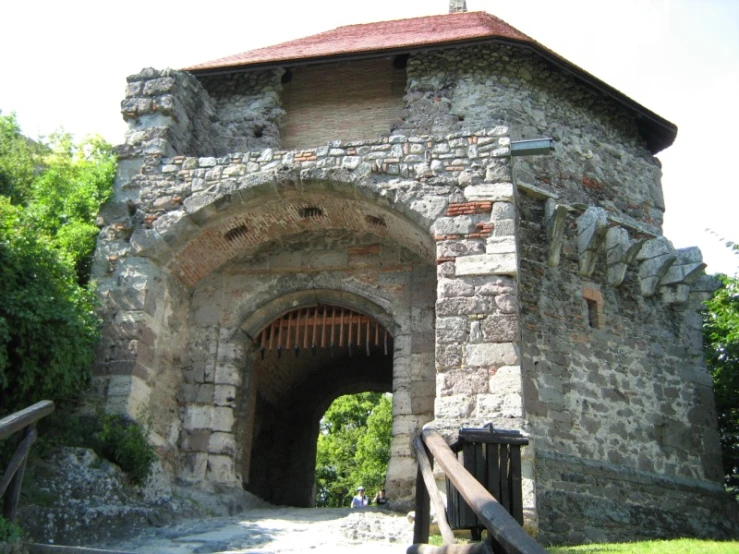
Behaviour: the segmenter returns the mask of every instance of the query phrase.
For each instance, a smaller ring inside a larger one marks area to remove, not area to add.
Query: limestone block
[[[435,235],[465,235],[475,230],[475,224],[472,218],[468,216],[458,216],[456,217],[443,217],[436,220],[433,227]]]
[[[410,377],[412,381],[424,380],[429,379],[433,379],[435,374],[435,356],[433,352],[426,352],[422,353],[415,353],[411,354],[410,365]]]
[[[510,236],[515,236],[516,232],[516,223],[515,219],[506,219],[504,220],[496,220],[494,224],[494,228],[493,235],[497,237]]]
[[[154,222],[153,227],[156,232],[162,237],[169,246],[174,248],[178,246],[198,231],[199,227],[191,221],[189,217],[184,210],[176,210],[178,211],[169,212],[162,215]]]
[[[683,304],[688,301],[690,292],[690,286],[685,284],[672,284],[674,285],[662,286],[660,288],[661,300],[667,304]]]
[[[608,223],[606,211],[604,209],[591,206],[577,219],[578,236],[577,239],[578,251],[580,259],[580,274],[584,276],[590,276],[594,270],[598,255],[605,241],[605,237],[608,229]]]
[[[523,417],[522,398],[520,393],[511,392],[507,394],[493,394],[477,395],[475,399],[475,408],[473,415],[476,419],[487,420],[498,418],[518,418]]]
[[[397,434],[403,434],[412,435],[418,431],[422,427],[421,419],[416,415],[398,415],[393,417],[392,430],[394,436]]]
[[[440,344],[457,344],[466,342],[469,332],[470,323],[467,317],[438,317],[436,321],[436,341]]]
[[[517,365],[519,361],[519,347],[514,343],[482,343],[478,344],[469,344],[465,346],[465,367],[494,367],[506,365]]]
[[[436,310],[437,316],[455,316],[477,314],[486,314],[492,312],[492,305],[489,298],[479,297],[454,297],[450,298],[440,298],[436,303]]]
[[[471,396],[488,392],[488,372],[487,368],[478,368],[476,369],[454,370],[438,375],[436,382],[436,394],[437,398],[456,395],[464,395]]]
[[[236,387],[233,385],[219,385],[214,386],[213,402],[218,406],[224,406],[228,405],[233,406],[236,398]]]
[[[411,405],[411,394],[410,390],[405,389],[403,390],[398,390],[394,391],[392,401],[392,410],[393,416],[404,415],[408,415],[412,414]]]
[[[438,298],[469,297],[474,295],[474,285],[466,280],[460,279],[447,279],[443,278],[438,280],[437,289]]]
[[[670,241],[664,237],[657,237],[657,238],[649,240],[645,243],[636,258],[638,261],[642,261],[669,254],[674,254],[675,251]]]
[[[498,201],[493,204],[491,216],[491,221],[506,220],[514,220],[516,217],[516,210],[515,205],[511,202],[506,202]]]
[[[207,469],[205,477],[207,481],[218,483],[231,483],[236,481],[233,459],[229,456],[209,454],[207,461]]]
[[[424,194],[421,199],[413,200],[410,204],[411,210],[428,220],[435,220],[445,212],[448,204],[447,198],[442,196],[435,196],[431,194]]]
[[[514,253],[506,253],[502,254],[487,254],[458,257],[456,261],[456,276],[479,275],[517,275],[518,271],[517,262],[517,255]]]
[[[503,294],[495,297],[495,303],[499,310],[505,314],[512,314],[517,313],[518,309],[518,302],[516,296],[509,294]]]
[[[498,254],[511,253],[515,254],[517,251],[517,246],[515,237],[511,236],[497,237],[493,236],[488,238],[485,245],[485,252],[488,254]]]
[[[210,429],[212,424],[214,408],[210,406],[198,405],[191,405],[185,407],[185,414],[183,420],[183,429],[187,430],[204,429]]]
[[[449,240],[437,242],[436,249],[437,247],[436,254],[437,258],[442,258],[453,257],[484,253],[486,249],[485,245],[482,240],[462,239],[460,240]]]
[[[606,256],[608,269],[607,273],[608,285],[612,287],[617,287],[622,284],[629,264],[635,260],[645,243],[645,239],[630,240],[628,231],[621,227],[611,227],[606,234]]]
[[[642,260],[638,272],[640,280],[641,291],[644,296],[648,297],[654,295],[658,285],[664,276],[677,259],[677,255],[671,244],[663,236],[646,242],[637,256],[637,260]]]
[[[545,221],[547,238],[549,242],[548,249],[548,260],[547,262],[549,267],[556,267],[559,265],[561,249],[564,240],[566,223],[566,219],[568,211],[566,207],[562,205],[558,205],[553,198],[549,198],[545,205]]]
[[[472,398],[466,395],[456,395],[452,396],[438,397],[435,403],[435,418],[440,419],[463,420],[469,416],[472,410]]]
[[[213,382],[218,385],[229,385],[240,386],[242,383],[242,369],[230,363],[219,363],[215,366],[214,371]]]
[[[510,182],[511,174],[510,166],[505,160],[495,160],[494,162],[488,165],[486,169],[485,180],[488,183],[501,183],[505,184]]]
[[[208,446],[208,452],[214,454],[220,454],[233,457],[236,450],[235,436],[232,433],[218,432],[210,434]]]
[[[462,347],[458,344],[437,344],[435,348],[436,356],[436,363],[437,369],[451,368],[460,366],[462,362],[462,354],[463,356]]]
[[[195,482],[205,481],[205,478],[208,460],[208,454],[204,453],[188,453],[181,456],[182,461],[181,478],[186,481]]]
[[[517,283],[515,279],[499,276],[489,276],[475,279],[476,294],[479,294],[485,296],[496,296],[502,294],[515,294],[517,290]]]
[[[699,248],[694,247],[675,250],[677,258],[674,264],[670,266],[660,282],[661,285],[669,285],[681,283],[690,284],[699,278],[706,266],[703,262],[701,253]]]
[[[514,202],[514,189],[512,183],[484,183],[482,184],[467,186],[463,191],[466,199],[470,201],[482,201],[489,200],[495,202]]]
[[[235,421],[232,407],[216,407],[211,409],[212,419],[211,428],[215,431],[231,432]]]
[[[488,342],[516,342],[520,339],[519,320],[517,315],[490,315],[482,321],[482,329],[484,340]]]

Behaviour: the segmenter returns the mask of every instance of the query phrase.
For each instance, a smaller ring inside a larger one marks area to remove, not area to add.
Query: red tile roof
[[[458,13],[346,26],[303,38],[222,58],[185,68],[188,71],[198,72],[204,70],[319,58],[341,55],[365,53],[442,44],[477,39],[498,37],[534,43],[532,39],[501,20],[484,12],[462,12]]]
[[[340,58],[349,58],[396,53],[409,53],[416,49],[443,47],[447,45],[494,41],[516,44],[528,49],[634,112],[637,123],[652,152],[656,153],[672,144],[677,134],[677,126],[644,107],[617,90],[496,17],[484,12],[460,12],[448,14],[347,26],[299,39],[226,57],[184,68],[196,75],[217,74],[268,66],[282,66],[329,61]]]

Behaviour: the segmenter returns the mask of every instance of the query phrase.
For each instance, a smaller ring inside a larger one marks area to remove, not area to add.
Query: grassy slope
[[[581,554],[585,553],[596,554],[606,553],[629,554],[739,554],[739,542],[727,542],[705,541],[693,539],[681,539],[668,541],[654,541],[613,544],[597,544],[572,547],[555,547],[547,549],[550,554]]]

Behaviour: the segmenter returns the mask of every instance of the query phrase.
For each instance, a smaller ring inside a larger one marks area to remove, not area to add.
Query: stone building
[[[94,378],[108,410],[153,418],[152,436],[168,476],[204,486],[241,486],[277,504],[311,505],[318,420],[336,396],[367,390],[393,392],[393,441],[387,480],[388,495],[401,505],[412,500],[416,468],[410,438],[426,423],[445,431],[488,423],[526,433],[532,439],[523,459],[527,525],[545,543],[721,532],[714,515],[724,510],[719,444],[710,379],[702,360],[699,309],[713,288],[697,248],[677,249],[660,233],[664,208],[657,153],[674,142],[677,127],[488,13],[461,10],[445,15],[350,26],[176,71],[147,69],[130,77],[121,111],[131,127],[122,146],[114,198],[104,209],[95,269],[106,322]],[[556,147],[550,155],[512,157],[512,142],[551,136]]]

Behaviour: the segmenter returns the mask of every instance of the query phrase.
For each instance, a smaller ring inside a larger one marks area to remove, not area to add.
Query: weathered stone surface
[[[491,367],[505,365],[516,365],[519,360],[519,354],[517,345],[513,343],[482,343],[480,344],[470,344],[466,345],[464,362],[466,366],[473,367]]]
[[[485,183],[483,184],[473,185],[469,186],[464,189],[464,197],[471,201],[484,200],[489,200],[495,202],[513,202],[514,196],[514,190],[512,183]]]
[[[502,254],[487,254],[458,257],[456,261],[456,276],[479,275],[516,275],[518,270],[517,265],[517,257],[515,253],[506,253]]]

